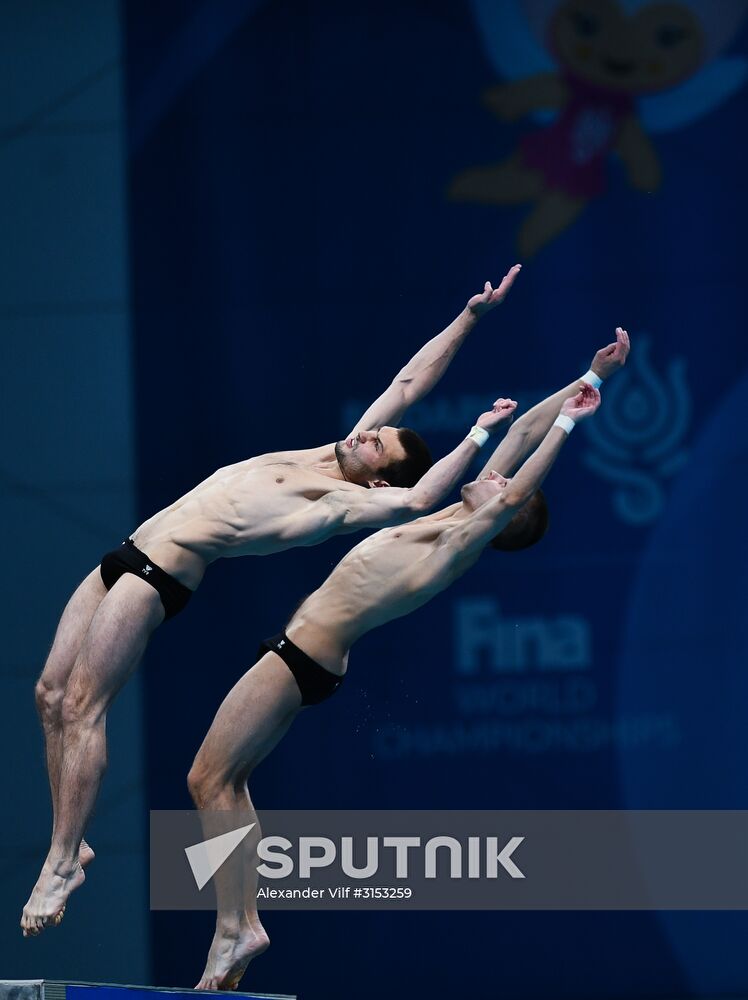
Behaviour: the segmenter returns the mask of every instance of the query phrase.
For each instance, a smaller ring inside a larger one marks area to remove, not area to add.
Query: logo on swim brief
[[[285,645],[285,640],[281,640],[277,645],[278,650],[279,649]]]
[[[142,570],[142,573],[147,576],[152,570],[153,568],[151,565],[147,564],[146,565]]]

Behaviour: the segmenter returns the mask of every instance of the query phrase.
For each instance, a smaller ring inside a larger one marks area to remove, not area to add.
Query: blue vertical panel
[[[4,99],[0,111],[0,180],[4,192],[0,254],[0,420],[4,431],[0,475],[0,519],[3,525],[3,557],[12,569],[0,582],[3,630],[2,667],[4,794],[1,875],[0,959],[5,975],[21,978],[58,977],[147,981],[149,976],[146,879],[144,874],[145,836],[140,683],[133,681],[113,714],[110,728],[111,764],[88,836],[98,853],[86,884],[70,902],[63,927],[24,942],[17,922],[49,848],[51,815],[41,736],[34,705],[34,687],[63,608],[74,588],[131,525],[134,517],[134,451],[124,195],[123,121],[119,10],[116,2],[81,1],[62,4],[4,3],[0,15]]]

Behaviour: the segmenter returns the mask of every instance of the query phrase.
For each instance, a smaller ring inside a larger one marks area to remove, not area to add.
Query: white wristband
[[[599,389],[603,383],[603,379],[596,375],[594,371],[591,368],[587,373],[582,376],[581,380],[589,384],[595,389]]]
[[[575,421],[570,417],[561,413],[554,422],[553,427],[559,427],[565,431],[568,436],[575,426]]]
[[[467,436],[467,439],[471,440],[480,448],[485,444],[489,437],[489,433],[484,428],[474,425]]]

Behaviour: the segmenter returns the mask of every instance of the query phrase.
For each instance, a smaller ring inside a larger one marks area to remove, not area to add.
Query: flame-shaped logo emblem
[[[601,477],[614,485],[613,504],[617,514],[629,524],[640,525],[652,522],[660,512],[664,504],[663,481],[679,470],[688,456],[682,446],[690,419],[691,401],[685,377],[685,359],[677,358],[671,362],[663,378],[654,371],[649,356],[649,338],[639,334],[628,366],[604,389],[604,402],[594,419],[583,423],[592,448],[582,458],[586,465]]]

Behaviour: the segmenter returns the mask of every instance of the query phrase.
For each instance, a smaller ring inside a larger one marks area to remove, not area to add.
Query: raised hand
[[[484,290],[470,298],[467,304],[467,308],[476,318],[480,318],[497,305],[506,297],[521,269],[521,264],[515,264],[503,278],[498,288],[494,289],[489,281],[485,282]]]
[[[517,402],[510,399],[499,398],[493,405],[492,410],[484,413],[476,420],[476,425],[490,432],[494,430],[504,421],[510,422],[517,406]]]
[[[573,419],[575,423],[590,416],[596,411],[600,404],[601,398],[599,391],[587,383],[583,383],[583,387],[575,396],[568,399],[562,405],[560,413]]]
[[[596,353],[591,364],[592,371],[604,380],[624,365],[630,351],[630,341],[627,331],[620,327],[616,327],[616,341],[610,344]]]

